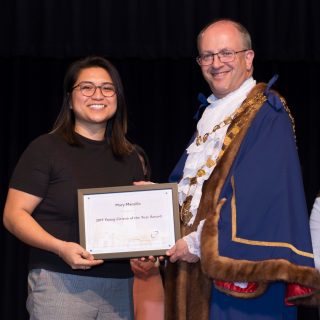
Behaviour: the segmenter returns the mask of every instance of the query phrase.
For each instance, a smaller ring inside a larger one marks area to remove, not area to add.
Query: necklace
[[[213,127],[211,131],[204,134],[203,136],[199,135],[196,138],[196,145],[198,146],[201,144],[206,142],[209,136],[210,135],[216,131],[231,123],[234,118],[240,113],[243,111],[243,107],[239,107],[233,112],[218,124]]]
[[[240,131],[247,120],[247,118],[251,112],[253,112],[261,106],[265,102],[266,98],[263,93],[259,93],[250,99],[246,99],[242,105],[232,114],[223,120],[219,125],[215,126],[206,138],[212,133],[222,127],[231,123],[234,119],[234,124],[228,131],[224,139],[223,145],[219,154],[217,158],[213,159],[211,155],[209,156],[204,164],[200,166],[195,176],[189,178],[189,188],[185,199],[182,204],[180,212],[180,217],[184,225],[188,225],[189,221],[192,219],[193,215],[190,210],[194,192],[191,195],[190,192],[193,185],[195,189],[199,186],[198,183],[198,178],[202,177],[207,174],[212,167],[216,166],[231,143],[235,137]],[[201,143],[204,142],[203,138]],[[215,129],[218,126],[219,128]]]

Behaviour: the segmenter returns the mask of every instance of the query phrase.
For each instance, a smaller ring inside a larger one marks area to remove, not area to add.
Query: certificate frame
[[[180,237],[180,222],[177,183],[161,183],[157,184],[79,189],[78,190],[78,211],[80,244],[97,259],[124,259],[142,257],[165,255],[166,251],[175,244]],[[144,214],[148,212],[156,211],[156,214]],[[126,197],[131,200],[122,200]]]

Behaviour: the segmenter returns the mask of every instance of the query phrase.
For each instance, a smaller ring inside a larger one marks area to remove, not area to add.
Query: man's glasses
[[[214,56],[218,57],[221,63],[226,63],[234,61],[236,54],[250,50],[248,49],[241,50],[239,51],[229,50],[224,49],[216,53],[210,53],[200,54],[196,59],[197,63],[201,66],[207,66],[212,64],[214,60]]]
[[[107,83],[98,86],[91,82],[82,82],[72,88],[72,90],[78,87],[82,94],[83,95],[87,97],[90,97],[94,95],[96,91],[97,88],[99,88],[101,92],[104,97],[111,97],[115,95],[116,94],[116,90],[113,84]]]

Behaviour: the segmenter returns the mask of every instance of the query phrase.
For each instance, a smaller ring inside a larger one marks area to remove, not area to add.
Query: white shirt
[[[209,157],[214,160],[216,160],[221,150],[228,128],[230,124],[228,124],[208,136],[207,141],[197,146],[196,139],[187,149],[188,156],[186,161],[182,178],[178,185],[179,195],[179,202],[181,206],[188,195],[192,195],[190,210],[192,217],[187,225],[192,225],[195,219],[202,194],[202,188],[203,184],[210,176],[215,166],[210,167],[212,168],[205,167],[206,174],[197,178],[197,184],[190,186],[190,178],[196,176],[198,170],[203,167]],[[256,83],[256,82],[251,76],[237,89],[221,99],[217,99],[213,94],[207,100],[209,103],[197,125],[198,134],[202,136],[206,133],[211,132],[212,128],[220,123],[238,109]],[[200,257],[200,237],[204,220],[199,223],[197,231],[191,233],[183,238],[187,242],[189,251],[194,254]]]

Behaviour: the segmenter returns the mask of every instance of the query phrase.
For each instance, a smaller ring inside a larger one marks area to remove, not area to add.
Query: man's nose
[[[212,56],[212,63],[211,65],[215,68],[217,68],[221,66],[222,65],[224,64],[220,61],[220,60],[219,56],[216,54]]]

